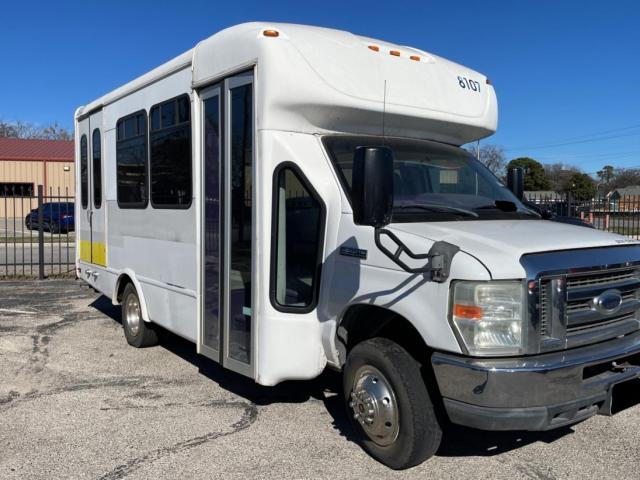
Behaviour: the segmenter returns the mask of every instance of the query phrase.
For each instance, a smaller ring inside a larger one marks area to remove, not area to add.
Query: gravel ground
[[[553,479],[640,478],[640,407],[633,407],[613,417],[595,417],[573,427],[546,433],[488,433],[448,425],[439,455],[419,467],[403,472],[392,472],[370,458],[354,443],[335,391],[338,377],[330,372],[311,382],[288,382],[275,388],[263,388],[195,354],[195,346],[166,332],[159,347],[138,350],[126,345],[119,320],[119,309],[111,306],[110,301],[73,281],[0,282],[0,479],[48,478],[101,479],[249,478],[414,479]]]

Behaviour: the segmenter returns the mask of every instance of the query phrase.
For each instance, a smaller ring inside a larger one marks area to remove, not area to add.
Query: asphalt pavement
[[[367,456],[355,442],[336,392],[339,376],[329,371],[314,381],[287,382],[275,388],[260,387],[196,354],[194,345],[164,331],[160,346],[144,349],[129,348],[123,336],[118,308],[77,281],[0,282],[0,479],[143,479],[210,479],[297,478],[356,479],[563,479],[640,478],[640,406],[632,407],[612,417],[595,417],[570,428],[543,433],[512,432],[492,433],[446,425],[443,445],[436,456],[420,466],[403,472],[393,472]]]

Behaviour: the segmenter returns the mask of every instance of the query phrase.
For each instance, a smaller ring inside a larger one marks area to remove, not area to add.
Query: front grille
[[[551,286],[551,282],[548,280],[544,280],[541,282],[540,297],[540,312],[539,316],[540,322],[540,333],[543,338],[548,336],[549,332],[549,324],[551,316],[550,311],[551,302],[550,298],[551,298],[550,292]]]
[[[566,310],[568,315],[571,315],[572,313],[588,311],[592,310],[593,306],[592,298],[585,300],[581,299],[567,302],[567,308]],[[622,293],[623,302],[630,300],[636,299],[636,291],[629,291],[631,292]]]
[[[573,327],[567,331],[570,333],[578,333],[595,328],[602,328],[611,325],[615,325],[623,321],[629,320],[635,318],[635,313],[618,316],[615,316],[607,320],[602,321],[598,322],[595,326],[591,324],[581,326]]]
[[[592,272],[587,274],[571,275],[567,277],[567,288],[576,288],[588,286],[595,286],[602,285],[607,286],[614,283],[635,278],[637,271],[634,267],[629,269],[621,269],[612,271],[596,272]]]
[[[637,266],[606,270],[598,270],[576,273],[570,272],[541,279],[539,286],[539,308],[540,334],[542,339],[550,338],[556,321],[566,329],[568,344],[571,336],[584,338],[586,333],[590,331],[598,332],[598,339],[602,338],[602,331],[610,327],[615,327],[636,318],[636,312],[640,307],[640,279]],[[619,294],[622,300],[620,307],[609,313],[597,308],[594,300],[604,293],[611,290]]]

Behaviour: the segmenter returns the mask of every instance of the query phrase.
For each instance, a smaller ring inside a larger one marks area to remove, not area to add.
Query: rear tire
[[[348,414],[362,446],[371,456],[388,467],[398,470],[416,466],[435,454],[441,442],[442,432],[421,372],[421,364],[399,345],[385,338],[374,338],[356,345],[348,354],[343,377],[343,391]]]
[[[158,341],[158,336],[151,323],[143,320],[141,312],[141,306],[138,294],[133,284],[129,283],[125,288],[122,297],[121,305],[122,317],[122,322],[126,339],[129,344],[137,348],[141,348],[150,346],[157,345]]]

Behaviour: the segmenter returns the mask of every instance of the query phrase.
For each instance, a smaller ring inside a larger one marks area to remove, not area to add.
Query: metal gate
[[[69,195],[68,188],[63,191],[50,189],[46,193],[42,185],[37,186],[37,190],[27,186],[16,187],[7,185],[0,192],[0,279],[66,277],[75,275],[75,198]]]

